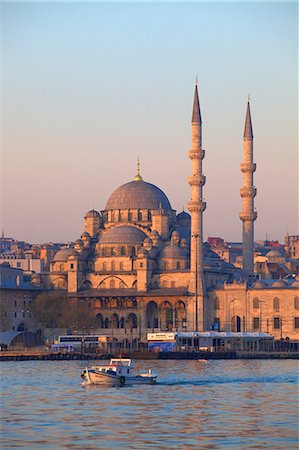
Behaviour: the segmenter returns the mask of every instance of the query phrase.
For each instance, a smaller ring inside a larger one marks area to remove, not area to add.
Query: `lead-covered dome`
[[[111,228],[106,231],[101,235],[99,240],[99,244],[141,244],[147,236],[144,232],[134,227],[130,226],[120,226]]]
[[[156,186],[142,180],[135,180],[121,186],[114,191],[108,200],[106,205],[105,210],[118,210],[141,209],[146,209],[153,210],[158,209],[161,207],[168,211],[172,209],[169,201],[165,194]]]
[[[69,258],[71,256],[79,256],[78,252],[72,248],[63,248],[56,253],[54,257],[54,262],[66,262]]]

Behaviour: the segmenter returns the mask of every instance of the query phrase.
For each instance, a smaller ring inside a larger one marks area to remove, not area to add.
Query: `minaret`
[[[257,218],[257,214],[254,209],[254,198],[256,195],[256,189],[253,184],[253,175],[256,169],[256,165],[253,161],[253,135],[249,100],[248,98],[244,132],[244,161],[241,165],[241,170],[243,173],[244,186],[240,189],[240,193],[242,200],[242,210],[240,214],[240,218],[243,222],[243,269],[249,279],[253,277],[254,273],[254,262],[253,258],[254,254],[254,222]]]
[[[191,188],[191,199],[188,204],[188,208],[191,214],[191,246],[190,259],[191,281],[190,289],[195,293],[195,305],[194,330],[204,330],[204,295],[205,291],[204,287],[203,264],[203,212],[206,208],[206,204],[202,198],[202,188],[205,183],[205,178],[202,174],[202,161],[206,153],[202,148],[202,123],[199,103],[197,83],[196,82],[192,118],[192,148],[189,152],[189,157],[192,162],[192,175],[187,179]]]

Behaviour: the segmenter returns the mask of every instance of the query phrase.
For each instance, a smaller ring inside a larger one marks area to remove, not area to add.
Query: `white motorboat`
[[[127,358],[112,358],[108,366],[93,366],[89,368],[87,367],[82,371],[81,376],[83,380],[83,385],[88,385],[97,384],[113,386],[120,386],[138,384],[155,384],[157,379],[157,375],[153,373],[151,369],[146,372],[137,372],[136,374],[134,360]]]

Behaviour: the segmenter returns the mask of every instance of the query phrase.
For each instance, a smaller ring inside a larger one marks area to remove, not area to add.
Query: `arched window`
[[[141,211],[138,210],[138,221],[142,221],[142,215]]]
[[[295,297],[294,300],[294,309],[298,310],[299,308],[299,297]]]
[[[130,313],[126,321],[126,327],[129,328],[134,329],[132,328],[137,328],[137,317],[134,313]]]
[[[260,302],[258,298],[254,298],[253,301],[253,308],[255,309],[259,309],[260,305],[259,306]]]
[[[123,255],[121,256],[126,255],[126,247],[122,246],[120,252],[120,254]]]
[[[119,288],[125,288],[125,283],[122,281],[120,281],[119,286]]]
[[[106,262],[103,262],[103,271],[106,271],[107,269]]]
[[[110,323],[109,318],[106,318],[104,322],[104,328],[106,328],[106,329],[110,328]]]
[[[119,265],[120,270],[123,270],[124,268],[123,262],[120,262],[120,267]]]
[[[173,281],[171,281],[170,286],[171,284],[171,288],[175,288],[175,282]]]
[[[150,221],[152,217],[151,211],[148,211],[148,220]]]
[[[96,315],[97,321],[97,327],[99,328],[103,328],[103,317],[101,313],[99,313]]]
[[[131,222],[132,220],[132,213],[130,210],[128,213],[128,221]]]
[[[166,288],[167,286],[167,282],[166,281],[162,281],[162,288]]]
[[[124,328],[125,322],[125,320],[123,316],[120,320],[119,324],[119,328]]]
[[[273,300],[273,308],[275,311],[279,311],[280,307],[280,301],[278,297],[275,297]]]
[[[113,289],[115,288],[115,282],[116,281],[112,280],[110,282],[110,288]]]
[[[181,269],[181,265],[179,261],[178,261],[176,265],[176,267],[178,270]]]
[[[113,260],[111,263],[111,271],[115,271],[115,263]]]

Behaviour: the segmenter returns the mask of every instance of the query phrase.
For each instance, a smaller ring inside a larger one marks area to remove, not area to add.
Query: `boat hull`
[[[123,376],[115,375],[104,373],[100,373],[94,370],[90,369],[85,369],[81,375],[83,380],[83,385],[94,385],[119,386],[124,386],[140,384],[155,384],[157,380],[157,375],[152,375],[144,374],[146,375],[127,376]]]

